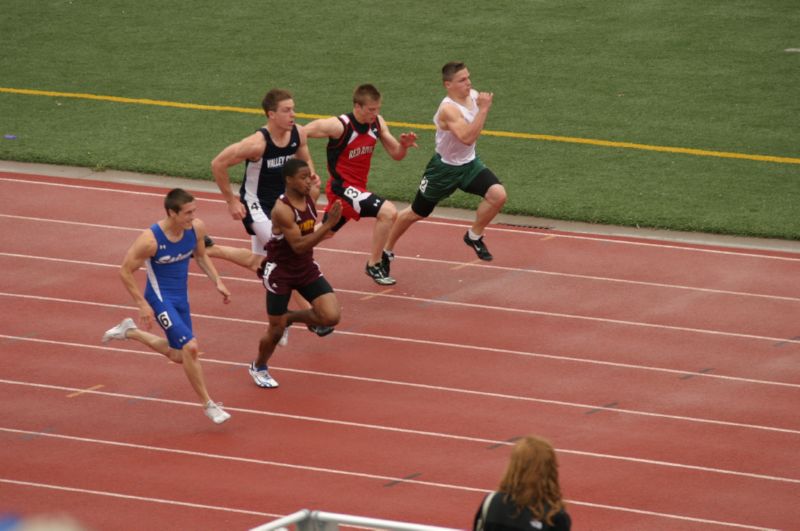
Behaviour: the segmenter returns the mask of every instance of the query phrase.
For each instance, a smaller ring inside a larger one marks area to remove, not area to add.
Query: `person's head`
[[[449,62],[442,67],[442,80],[447,92],[459,97],[464,97],[468,96],[472,87],[469,71],[463,62]]]
[[[195,217],[196,207],[195,198],[188,192],[180,188],[176,188],[169,191],[165,197],[164,201],[164,205],[168,218],[172,219],[184,228],[190,228]]]
[[[505,474],[501,481],[499,490],[512,500],[518,508],[528,507],[537,519],[543,520],[551,526],[553,516],[563,508],[562,498],[558,475],[558,466],[555,452],[550,443],[543,439],[529,435],[518,441],[513,449]]]
[[[307,195],[310,193],[312,184],[312,176],[309,165],[306,161],[297,158],[293,158],[286,162],[282,169],[282,175],[285,181],[286,189],[290,189],[302,195]]]
[[[353,95],[354,113],[357,120],[362,123],[371,123],[376,120],[379,114],[381,106],[381,95],[377,88],[371,84],[362,84],[356,88]]]
[[[262,101],[262,107],[268,120],[279,127],[285,129],[291,128],[294,124],[295,117],[294,102],[291,92],[281,89],[271,89],[265,96]]]

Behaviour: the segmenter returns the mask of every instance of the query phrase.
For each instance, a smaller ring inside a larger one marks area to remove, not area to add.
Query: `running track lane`
[[[108,503],[107,518],[121,517],[120,506],[132,506],[137,514],[157,505],[157,521],[185,518],[210,525],[215,518],[245,518],[250,525],[270,519],[255,513],[284,514],[305,506],[467,528],[482,491],[493,487],[504,467],[510,438],[532,432],[549,437],[560,451],[564,487],[576,524],[658,529],[707,527],[700,521],[787,528],[798,484],[796,416],[788,405],[797,404],[796,331],[781,314],[796,308],[789,275],[797,273],[797,256],[615,241],[522,231],[490,231],[493,252],[500,257],[489,267],[476,266],[458,239],[464,228],[449,222],[419,224],[403,244],[419,243],[420,257],[399,258],[394,268],[402,282],[390,292],[371,285],[361,271],[369,223],[352,224],[316,254],[346,308],[340,332],[323,340],[293,329],[290,347],[276,355],[275,371],[283,385],[278,391],[258,391],[242,373],[254,340],[263,328],[263,294],[243,271],[223,266],[238,305],[224,308],[203,279],[192,279],[193,309],[207,356],[206,373],[212,393],[232,407],[235,419],[221,427],[212,426],[199,412],[180,369],[128,342],[98,349],[97,335],[131,310],[113,269],[135,234],[161,214],[158,196],[91,189],[105,185],[49,180],[47,209],[32,190],[0,208],[3,237],[0,262],[10,273],[0,287],[0,298],[13,316],[1,328],[4,406],[17,424],[4,427],[12,457],[2,468],[23,475],[0,482],[2,499],[41,499],[24,505],[36,513],[61,498],[67,508]],[[201,216],[220,238],[242,239],[220,203],[202,201]],[[140,469],[156,456],[170,473],[144,479]],[[726,310],[735,303],[763,316],[750,322]],[[662,296],[662,308],[642,316],[641,298],[649,299]],[[752,503],[760,504],[775,522],[753,522]],[[281,488],[264,481],[264,468],[280,468]],[[28,233],[42,237],[41,254],[25,244]],[[699,322],[681,314],[710,303]],[[3,199],[10,197],[5,186],[46,186],[0,180]],[[691,262],[694,271],[663,265],[673,259]],[[675,510],[673,498],[685,495],[690,484],[690,502]],[[380,508],[364,507],[364,497],[385,501]],[[286,463],[325,470],[284,471]],[[575,243],[585,263],[572,259],[569,243]],[[612,261],[620,266],[599,271],[595,264]],[[439,245],[422,242],[428,228]],[[330,480],[344,470],[359,476]],[[72,238],[98,245],[65,245]],[[71,458],[37,459],[47,453]],[[85,203],[104,203],[99,213]]]

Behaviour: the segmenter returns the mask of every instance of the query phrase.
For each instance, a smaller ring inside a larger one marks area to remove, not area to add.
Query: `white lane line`
[[[727,381],[768,385],[792,388],[800,388],[800,384],[786,382],[740,377],[702,371],[692,371],[609,361],[515,350],[502,348],[402,337],[348,331],[342,329],[337,330],[337,334],[381,340],[478,351],[507,354],[511,355],[579,363],[625,369],[642,370],[672,374],[682,377],[688,376],[715,379]],[[108,308],[131,310],[131,306],[39,296],[0,292],[0,296],[48,302],[94,306]],[[265,321],[239,318],[226,317],[193,313],[193,317],[240,323],[252,324],[263,328]],[[800,340],[794,339],[787,340],[781,339],[781,343],[799,343]],[[347,290],[338,290],[342,292]]]
[[[246,463],[353,477],[384,482],[389,481],[401,481],[406,484],[411,484],[428,487],[479,493],[484,493],[488,489],[451,484],[385,476],[326,468],[231,456],[129,443],[53,434],[46,434],[10,428],[0,428],[1,431],[23,435],[35,435],[87,443],[121,447],[157,452]],[[643,510],[627,507],[617,506],[567,499],[565,503],[622,512],[627,512],[683,521],[697,522],[748,529],[763,529],[763,527],[754,527],[743,524],[690,517],[680,515]],[[207,509],[223,510],[231,512],[240,512],[244,514],[265,514],[252,511],[171,501],[155,498],[136,497],[103,491],[98,491],[11,480],[0,478],[1,482],[86,493],[118,497]]]
[[[499,312],[559,318],[564,319],[594,322],[606,324],[682,332],[762,341],[785,344],[800,344],[800,339],[757,335],[698,328],[633,321],[564,313],[487,305],[479,305],[441,299],[431,299],[387,293],[375,293],[376,298],[381,297],[406,301],[429,305],[439,305],[459,307],[474,309],[479,308],[483,311],[491,310]],[[125,307],[123,306],[72,300],[59,298],[45,297],[6,292],[0,292],[0,296],[16,297],[58,302],[68,302],[113,307]],[[354,290],[336,289],[340,292],[363,295],[374,293]],[[217,318],[213,316],[201,316],[204,317]]]
[[[649,287],[690,291],[695,292],[791,301],[800,303],[800,297],[795,297],[709,288],[675,284],[671,284],[606,277],[524,268],[494,265],[478,260],[463,262],[417,257],[399,257],[397,259],[445,265],[454,270],[468,268],[492,269],[498,271],[574,279]],[[51,223],[124,231],[135,233],[142,232],[142,228],[125,227],[110,225],[22,216],[0,214],[2,217],[34,222]],[[364,256],[365,252],[330,248],[322,246],[315,248],[315,251]],[[238,244],[242,246],[249,245],[250,241],[240,238],[214,237],[215,240]],[[10,257],[46,258],[33,255],[26,255],[10,253],[2,253]]]
[[[88,494],[130,500],[192,508],[212,510],[258,516],[273,518],[278,518],[282,516],[277,514],[264,512],[209,505],[159,498],[138,496],[107,491],[102,491],[35,482],[15,480],[7,478],[0,478],[0,483],[51,490],[63,491],[82,494]]]
[[[711,249],[671,243],[633,241],[604,237],[597,235],[564,234],[564,233],[555,234],[538,231],[514,229],[493,225],[486,229],[492,232],[500,232],[533,236],[540,238],[544,236],[556,238],[572,239],[632,246],[649,247],[690,252],[724,255],[761,259],[792,261],[800,261],[800,257],[796,258],[732,250]],[[155,197],[162,198],[163,193],[133,191],[95,186],[76,185],[1,177],[0,181],[67,188]],[[468,223],[450,222],[441,222],[433,220],[424,220],[419,223],[461,228],[468,227]],[[198,197],[198,201],[205,201],[213,203],[223,203],[223,199],[210,199]]]
[[[340,426],[361,429],[380,431],[472,443],[488,446],[504,445],[511,446],[514,442],[428,431],[332,419],[240,408],[226,405],[226,409],[235,412]],[[649,465],[703,472],[794,484],[800,484],[800,479],[708,467],[656,460],[559,448],[558,452],[592,458],[605,459]],[[197,403],[162,398],[104,391],[91,391],[85,394],[130,400],[136,400],[197,408]],[[0,379],[0,384],[38,389],[53,390],[61,392],[73,390],[73,388],[39,383]]]

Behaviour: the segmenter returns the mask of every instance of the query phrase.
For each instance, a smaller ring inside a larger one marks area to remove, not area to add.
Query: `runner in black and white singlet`
[[[258,131],[264,138],[266,144],[262,157],[255,161],[247,160],[242,184],[239,191],[240,200],[245,207],[247,214],[242,220],[246,230],[251,236],[255,236],[252,251],[257,254],[264,254],[264,242],[268,241],[271,233],[271,225],[270,214],[277,198],[284,192],[285,186],[281,172],[285,163],[295,157],[300,144],[300,137],[298,128],[295,124],[291,129],[288,143],[279,147],[271,137],[267,128],[263,127]]]
[[[268,123],[256,132],[236,143],[229,145],[214,158],[211,167],[216,182],[228,206],[229,212],[234,220],[241,220],[251,237],[251,249],[216,244],[211,240],[206,238],[206,245],[210,256],[232,262],[256,272],[265,254],[265,246],[272,232],[271,211],[277,198],[283,193],[285,186],[281,171],[286,162],[295,158],[306,161],[310,168],[313,183],[310,196],[316,201],[320,190],[320,180],[314,171],[303,127],[295,124],[295,105],[290,92],[280,89],[271,89],[264,98],[262,104]],[[233,192],[228,169],[242,163],[246,163],[244,179],[238,195]],[[308,309],[311,305],[300,296],[292,296],[294,306]],[[312,331],[321,336],[330,334],[334,329],[326,327],[312,327]],[[289,336],[285,336],[280,345],[286,345]]]
[[[251,252],[241,249],[213,244],[208,251],[211,256],[231,261],[255,271],[265,253],[264,248],[271,234],[270,212],[276,200],[283,192],[285,187],[281,172],[285,163],[295,157],[308,162],[315,181],[311,196],[315,201],[319,194],[319,179],[314,170],[303,128],[295,123],[295,105],[290,92],[274,88],[267,93],[262,103],[268,121],[266,125],[242,140],[228,146],[215,157],[210,166],[216,182],[228,206],[229,212],[234,220],[241,220],[251,238]],[[232,191],[229,168],[246,162],[244,178],[238,195]]]

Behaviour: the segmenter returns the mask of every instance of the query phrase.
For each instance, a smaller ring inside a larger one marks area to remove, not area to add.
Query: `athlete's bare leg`
[[[493,184],[487,191],[483,199],[477,207],[475,220],[472,226],[472,231],[477,235],[482,235],[484,230],[500,211],[506,202],[507,196],[504,187],[500,184]]]
[[[319,326],[332,327],[337,325],[341,316],[341,308],[335,294],[331,292],[316,297],[308,309],[295,311],[291,311],[286,314],[286,325],[288,326],[296,322],[301,322],[308,325],[315,326]]]
[[[380,263],[383,250],[387,242],[393,224],[397,216],[397,211],[395,205],[389,201],[385,201],[381,206],[376,218],[372,242],[371,253],[368,265],[373,266]]]
[[[171,348],[167,340],[138,328],[127,330],[126,337],[135,340],[164,355],[173,362],[183,365],[184,371],[192,387],[205,405],[210,399],[206,389],[201,366],[199,360],[199,352],[196,339],[192,339],[180,350]]]
[[[385,247],[386,250],[392,251],[400,237],[408,230],[412,224],[424,218],[415,213],[410,206],[400,211],[390,231]]]
[[[169,345],[168,341],[164,338],[138,328],[128,329],[126,334],[126,338],[135,340],[143,344],[153,350],[164,355],[173,362],[182,363],[183,356],[179,351],[172,349]]]
[[[290,300],[296,308],[303,310],[304,309],[309,309],[313,306],[297,292],[293,291],[291,295]]]
[[[225,260],[250,270],[256,272],[264,256],[253,253],[250,249],[226,246],[216,244],[207,248],[207,253],[210,257]]]
[[[196,339],[193,339],[182,348],[180,352],[182,356],[182,364],[186,375],[192,387],[201,399],[203,406],[211,400],[205,385],[202,368],[199,361],[199,352]]]
[[[265,334],[260,338],[259,343],[258,355],[254,364],[257,367],[265,367],[268,363],[287,325],[285,315],[276,316],[268,315],[269,325]]]

